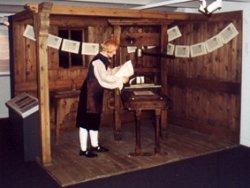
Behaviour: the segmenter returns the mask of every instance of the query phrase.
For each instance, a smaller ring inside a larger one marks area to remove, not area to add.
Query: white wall
[[[241,124],[240,139],[240,143],[243,145],[250,147],[250,114],[249,116],[250,110],[250,35],[249,37],[250,29],[250,2],[248,3],[224,3],[226,12],[227,11],[238,10],[243,10],[243,42],[242,47],[243,51],[242,68],[242,75],[241,106]]]
[[[217,13],[221,12],[225,12],[242,10],[243,12],[243,37],[242,50],[243,48],[242,55],[242,76],[241,97],[241,117],[240,122],[241,120],[240,128],[241,126],[240,135],[240,144],[246,146],[250,147],[250,93],[250,37],[249,32],[250,34],[250,2],[238,3],[227,2],[223,2],[223,4],[222,9],[217,11]],[[176,11],[181,12],[196,12],[197,14],[198,6],[197,9],[179,9]]]
[[[8,110],[5,104],[5,102],[9,100],[10,98],[10,76],[8,75],[0,75],[0,118],[5,118],[9,117]]]
[[[9,65],[8,67],[9,59],[9,50],[8,45],[9,47],[8,31],[8,27],[3,25],[0,25],[0,118],[5,118],[9,117],[8,112],[8,110],[5,104],[5,102],[9,100],[10,98],[10,84]],[[0,17],[8,16],[10,14],[1,14],[0,12]]]

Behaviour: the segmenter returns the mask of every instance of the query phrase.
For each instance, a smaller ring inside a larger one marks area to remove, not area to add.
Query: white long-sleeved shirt
[[[108,89],[112,89],[119,88],[121,90],[123,87],[123,82],[121,77],[118,77],[114,75],[115,69],[117,69],[117,67],[110,69],[111,68],[106,69],[104,63],[100,60],[96,60],[92,63],[94,67],[94,73],[97,79],[101,86]]]

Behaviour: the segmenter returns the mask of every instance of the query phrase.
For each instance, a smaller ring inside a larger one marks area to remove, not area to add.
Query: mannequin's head
[[[101,48],[101,53],[102,53],[108,57],[108,58],[112,58],[116,53],[116,51],[119,45],[116,41],[112,39],[109,39],[105,41],[101,44],[102,50]]]

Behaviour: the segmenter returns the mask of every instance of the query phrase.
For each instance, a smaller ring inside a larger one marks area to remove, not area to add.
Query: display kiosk
[[[8,107],[9,111],[9,118],[11,123],[9,128],[11,135],[11,140],[13,144],[13,147],[16,147],[18,152],[17,155],[21,154],[21,157],[23,157],[24,161],[34,161],[40,154],[40,147],[39,120],[39,116],[38,109],[39,111],[38,99],[31,95],[26,93],[23,93],[19,95],[6,102],[6,106]]]

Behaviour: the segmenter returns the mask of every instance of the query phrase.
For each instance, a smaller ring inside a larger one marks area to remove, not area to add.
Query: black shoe
[[[98,156],[98,155],[91,151],[86,150],[88,151],[84,151],[80,150],[79,154],[80,156],[84,156],[88,158],[93,158]]]
[[[98,147],[91,147],[91,151],[100,152],[107,152],[110,150],[106,148],[101,146],[96,146]]]

